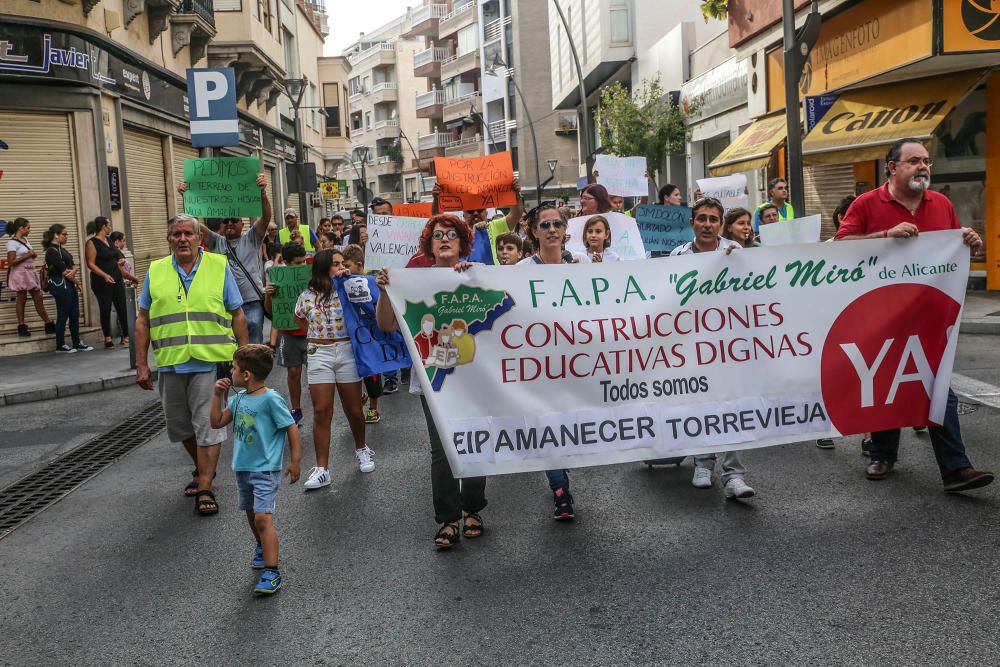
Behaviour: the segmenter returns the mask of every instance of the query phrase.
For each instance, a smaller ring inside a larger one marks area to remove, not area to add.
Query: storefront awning
[[[709,166],[709,172],[714,176],[721,176],[761,168],[767,166],[773,149],[786,138],[786,117],[782,114],[756,120],[727,147],[716,158]]]
[[[948,114],[982,78],[982,72],[972,72],[920,79],[859,90],[844,93],[803,140],[803,154],[805,163],[850,163],[883,158],[887,145],[904,136],[927,140]]]

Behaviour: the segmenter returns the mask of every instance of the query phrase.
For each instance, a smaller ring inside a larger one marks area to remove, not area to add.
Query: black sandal
[[[186,497],[192,497],[196,496],[198,488],[198,479],[197,481],[198,474],[197,469],[192,472],[192,481],[187,484],[184,490]],[[213,481],[217,474],[218,473],[213,473]]]
[[[205,516],[217,514],[219,511],[219,507],[213,492],[209,490],[202,490],[197,492],[196,497],[196,510],[199,515]],[[203,499],[206,495],[209,499]]]
[[[447,549],[452,547],[459,542],[459,529],[458,522],[443,523],[435,537],[435,545],[440,549]]]
[[[467,539],[473,539],[481,537],[485,531],[485,527],[481,516],[477,513],[467,513],[463,518],[462,535]],[[479,523],[473,524],[467,523],[470,518]]]

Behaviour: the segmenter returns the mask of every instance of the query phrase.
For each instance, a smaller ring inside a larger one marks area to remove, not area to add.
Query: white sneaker
[[[725,494],[726,498],[749,498],[755,495],[754,489],[747,484],[742,478],[731,478],[725,485]]]
[[[692,484],[695,488],[706,489],[712,487],[712,469],[696,466],[692,480]]]
[[[358,462],[360,472],[365,473],[370,473],[375,470],[374,453],[367,445],[360,449],[356,449],[355,452]]]
[[[310,471],[308,477],[303,486],[307,490],[312,490],[331,485],[331,477],[327,469],[324,468],[314,467]]]
[[[78,351],[74,348],[69,346],[65,344],[56,348],[56,353],[63,353],[68,354],[75,353]]]

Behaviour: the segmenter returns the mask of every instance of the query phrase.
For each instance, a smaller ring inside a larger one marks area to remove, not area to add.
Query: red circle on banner
[[[934,379],[945,350],[950,328],[955,325],[961,308],[959,303],[936,287],[914,284],[899,284],[882,287],[864,294],[848,305],[833,323],[824,343],[821,362],[821,384],[823,399],[829,416],[836,429],[844,435],[926,424],[931,401],[922,379]],[[891,403],[888,402],[897,376],[899,380]],[[876,362],[884,349],[885,353],[876,367]]]

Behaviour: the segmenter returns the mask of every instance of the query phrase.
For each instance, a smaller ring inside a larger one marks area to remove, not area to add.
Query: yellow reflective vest
[[[299,224],[298,227],[299,231],[303,238],[304,242],[304,246],[307,252],[314,252],[315,250],[311,240],[311,231],[308,225]],[[290,242],[290,238],[291,230],[286,226],[279,228],[278,238],[281,245],[284,245]]]
[[[193,358],[209,362],[227,362],[232,360],[237,345],[232,328],[232,319],[224,304],[225,275],[228,261],[224,255],[202,252],[200,263],[190,286],[186,292],[171,255],[153,262],[148,269],[148,279],[151,302],[149,313],[150,323],[150,340],[157,367],[175,366]]]

